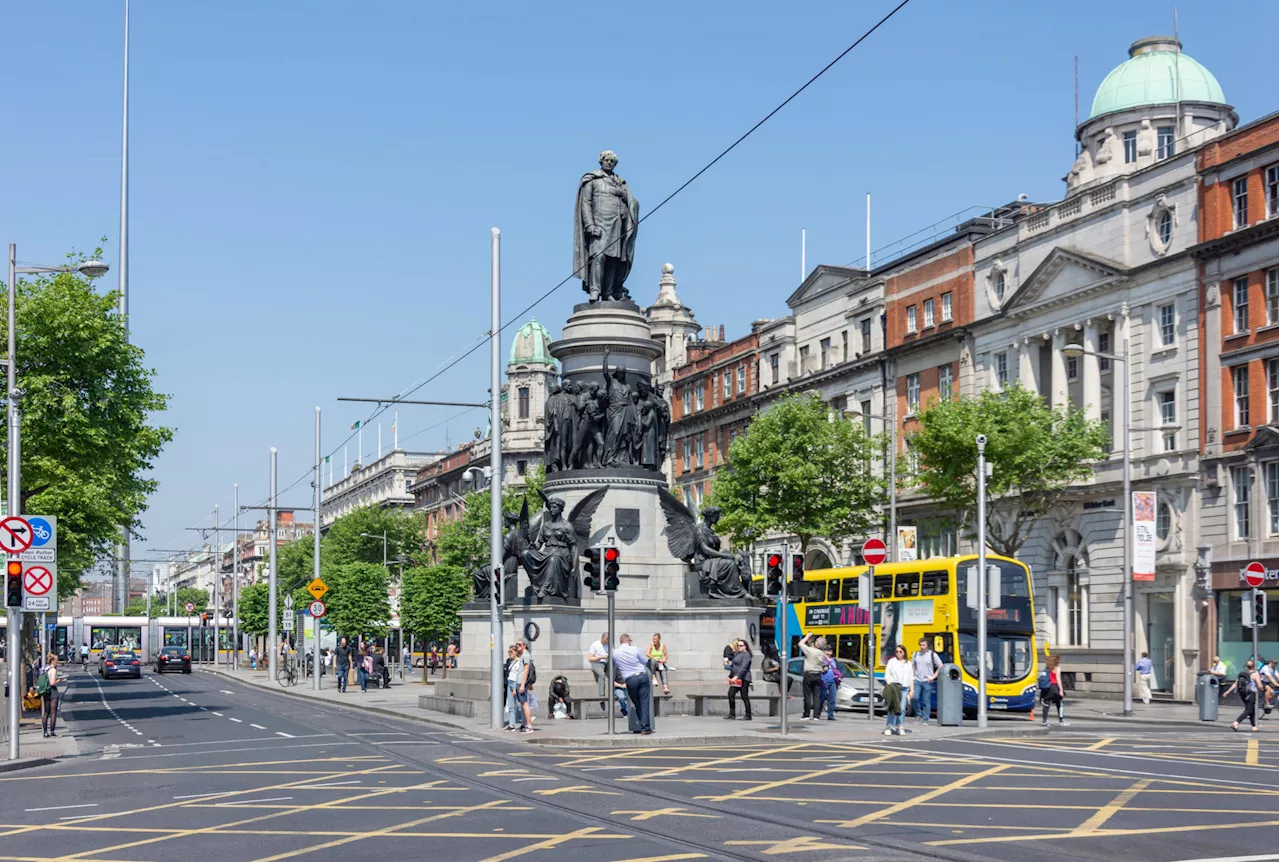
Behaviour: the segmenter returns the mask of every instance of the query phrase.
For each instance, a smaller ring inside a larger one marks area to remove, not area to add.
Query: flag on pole
[[[360,429],[361,425],[361,421],[357,420],[350,426],[350,430],[356,430]]]

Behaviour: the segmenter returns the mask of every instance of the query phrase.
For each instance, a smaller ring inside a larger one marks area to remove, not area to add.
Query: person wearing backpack
[[[1059,726],[1069,726],[1064,717],[1063,702],[1063,692],[1060,668],[1060,658],[1055,655],[1047,657],[1045,666],[1041,671],[1038,681],[1038,686],[1043,707],[1042,716],[1042,723],[1044,727],[1049,727],[1049,708],[1051,704],[1056,706]]]
[[[1248,718],[1253,732],[1258,731],[1256,711],[1258,693],[1260,689],[1260,681],[1256,671],[1254,662],[1251,658],[1246,663],[1236,680],[1224,693],[1225,697],[1238,690],[1240,694],[1244,708],[1232,725],[1233,731],[1238,731],[1239,725],[1242,720]]]
[[[918,643],[919,649],[912,657],[912,662],[915,684],[915,695],[912,706],[920,724],[924,726],[928,725],[933,706],[934,684],[942,667],[942,661],[930,647],[928,638],[922,636]]]
[[[41,699],[42,732],[45,738],[56,737],[56,725],[61,696],[58,687],[61,678],[56,654],[51,653],[46,656],[46,666],[36,681],[35,688]]]
[[[827,720],[834,721],[836,697],[842,677],[838,664],[835,660],[832,647],[829,643],[824,649],[823,670],[821,677],[822,689],[817,713],[820,717],[824,704],[827,711]]]

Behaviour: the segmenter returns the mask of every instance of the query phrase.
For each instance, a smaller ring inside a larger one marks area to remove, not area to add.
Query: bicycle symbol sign
[[[32,547],[40,547],[49,543],[54,538],[54,528],[47,519],[40,517],[29,517],[28,522],[32,531]]]

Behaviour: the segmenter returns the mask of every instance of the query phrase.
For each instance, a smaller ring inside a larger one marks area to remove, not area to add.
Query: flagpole
[[[377,438],[377,459],[381,459],[382,455],[382,435],[381,422],[379,421],[377,428],[378,429]]]
[[[346,444],[344,444],[344,469],[343,471],[344,479],[349,476],[348,457],[348,448]]]
[[[398,449],[398,409],[394,415],[392,430],[393,434],[393,449]]]

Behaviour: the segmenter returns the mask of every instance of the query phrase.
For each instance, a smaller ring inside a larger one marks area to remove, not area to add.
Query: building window
[[[1268,507],[1268,534],[1274,536],[1280,533],[1280,461],[1271,461],[1263,463],[1262,467],[1264,472]]]
[[[1079,376],[1079,363],[1077,357],[1067,357],[1067,376],[1069,381],[1073,382],[1078,380]]]
[[[1236,467],[1231,470],[1234,501],[1234,515],[1235,539],[1242,541],[1251,537],[1250,501],[1252,477],[1252,470],[1247,467]]]
[[[934,326],[934,299],[926,299],[923,304],[923,309],[924,325],[926,328]]]
[[[1234,334],[1248,333],[1249,329],[1248,300],[1249,288],[1249,278],[1245,276],[1234,280],[1233,299]]]
[[[1111,353],[1111,332],[1099,332],[1099,352],[1104,353]],[[1099,365],[1100,373],[1108,373],[1111,369],[1111,360],[1104,358],[1099,358]]]
[[[518,418],[523,419],[528,419],[530,414],[530,391],[529,387],[518,387]]]
[[[705,387],[703,382],[698,382],[695,387],[694,402],[695,400],[695,408],[698,412],[704,409],[705,401]]]
[[[737,369],[737,390],[740,395],[746,392],[747,373],[746,372],[746,365],[740,365]]]
[[[952,396],[953,371],[951,365],[947,364],[939,367],[939,390],[940,398],[945,401],[950,401]]]
[[[516,461],[516,469],[517,475],[522,477],[526,475],[527,469],[527,461],[522,459]]]
[[[995,361],[996,379],[997,385],[1000,389],[1004,389],[1008,384],[1008,357],[1006,352],[995,353]]]
[[[1274,165],[1267,168],[1265,174],[1266,217],[1275,217],[1279,203],[1278,199],[1280,180],[1280,166]]]
[[[800,372],[802,375],[809,372],[809,356],[810,352],[808,344],[804,346],[800,347],[799,353],[800,367]]]
[[[1236,179],[1232,184],[1233,229],[1238,229],[1248,226],[1248,201],[1247,176]]]
[[[908,334],[917,332],[917,322],[916,309],[914,305],[912,305],[907,307],[907,321],[906,330]]]
[[[695,468],[700,469],[704,467],[705,449],[705,434],[700,434],[696,437],[695,444]]]
[[[1123,133],[1123,144],[1124,162],[1128,165],[1137,161],[1137,131],[1128,131]]]
[[[687,386],[683,388],[682,397],[682,413],[686,416],[692,412],[691,406],[692,402],[692,396],[691,389]]]
[[[870,318],[865,318],[860,321],[860,331],[861,353],[869,353],[872,348],[872,322]]]
[[[1006,290],[1006,276],[1004,270],[998,270],[995,275],[994,286],[995,293],[998,301],[1002,302],[1004,298]]]
[[[1173,304],[1159,306],[1160,338],[1161,346],[1168,347],[1175,343],[1176,329],[1176,321],[1175,308]]]
[[[1171,242],[1172,235],[1173,219],[1172,212],[1166,209],[1162,210],[1157,221],[1157,233],[1159,242],[1162,248],[1167,249]]]
[[[1249,427],[1249,371],[1247,363],[1235,367],[1232,372],[1235,403],[1235,425],[1236,429]]]
[[[1167,541],[1171,532],[1172,520],[1172,514],[1171,507],[1166,503],[1160,503],[1157,509],[1156,532],[1160,541]]]
[[[941,322],[948,322],[952,320],[952,294],[948,292],[941,295]]]
[[[831,366],[830,357],[831,340],[829,337],[821,339],[820,344],[820,365],[821,369],[825,369]]]
[[[1273,268],[1266,271],[1265,292],[1265,301],[1266,321],[1267,325],[1275,325],[1280,319],[1280,283],[1280,270]]]
[[[1176,407],[1176,392],[1172,390],[1157,392],[1160,421],[1163,426],[1170,426],[1176,424],[1177,420]],[[1163,442],[1163,451],[1167,452],[1176,451],[1177,447],[1177,430],[1163,429],[1161,433]]]
[[[725,371],[723,375],[722,396],[722,400],[728,401],[732,394],[732,373],[729,371]]]
[[[841,360],[847,362],[852,358],[849,351],[849,335],[848,330],[842,330],[842,349]]]
[[[1266,360],[1266,373],[1268,396],[1268,424],[1273,425],[1280,424],[1280,359],[1272,357]]]
[[[863,417],[865,434],[869,437],[872,435],[872,400],[865,400],[860,403],[860,410]]]
[[[779,383],[779,374],[780,354],[775,352],[769,356],[769,363],[771,374],[771,382],[774,386]]]
[[[1085,607],[1087,591],[1082,584],[1075,557],[1068,557],[1067,562],[1066,578],[1068,627],[1068,645],[1073,646],[1084,646]]]
[[[691,456],[692,446],[690,438],[685,438],[682,442],[682,452],[683,472],[689,472],[691,467]]]
[[[1157,160],[1163,160],[1172,157],[1175,152],[1174,129],[1172,126],[1162,126],[1157,128]]]
[[[912,415],[916,413],[919,407],[920,393],[920,384],[919,373],[907,375],[907,399],[908,415]]]

